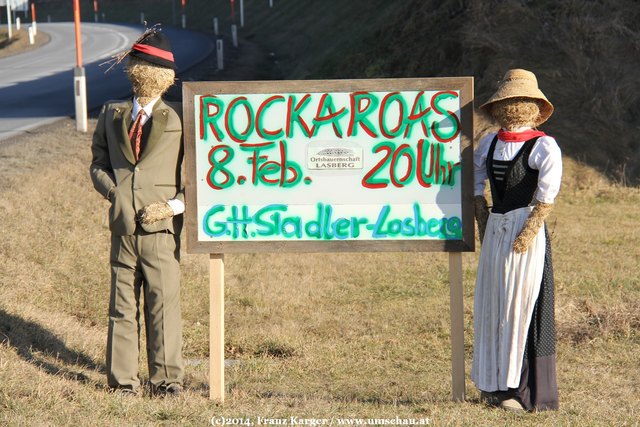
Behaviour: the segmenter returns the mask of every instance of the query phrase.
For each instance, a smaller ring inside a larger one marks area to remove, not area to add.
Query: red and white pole
[[[30,44],[34,44],[35,40],[35,37],[37,33],[36,15],[35,10],[35,3],[31,2],[30,6],[31,20],[31,25],[29,28],[29,40]]]
[[[74,69],[74,84],[75,104],[76,126],[77,131],[86,132],[87,130],[87,107],[86,84],[86,79],[84,67],[82,65],[82,45],[80,25],[80,11],[79,0],[73,0],[74,20],[75,26],[76,48],[76,66]]]
[[[98,0],[93,0],[94,19],[94,22],[99,22],[98,12],[99,12]]]
[[[181,0],[182,10],[182,28],[185,29],[186,27],[186,0]]]
[[[73,0],[74,19],[75,29],[76,53],[76,67],[82,67],[82,49],[81,36],[80,15],[80,11],[79,0]]]
[[[34,36],[37,35],[37,27],[36,12],[36,8],[35,3],[32,2],[31,5],[31,19],[32,23],[33,33]]]

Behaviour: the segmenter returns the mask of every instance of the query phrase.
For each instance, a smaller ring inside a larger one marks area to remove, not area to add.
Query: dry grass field
[[[466,0],[350,1],[273,0],[280,11],[275,15],[264,0],[245,0],[248,12],[240,50],[221,79],[388,77],[472,75],[476,78],[476,104],[486,98],[505,69],[520,66],[534,70],[558,111],[544,130],[557,137],[566,157],[563,187],[548,223],[553,240],[558,338],[558,378],[562,408],[556,412],[517,415],[483,405],[469,377],[473,339],[473,294],[478,254],[464,254],[466,403],[451,402],[448,255],[435,253],[290,254],[242,254],[225,256],[226,400],[223,406],[208,399],[208,256],[182,253],[182,300],[187,371],[185,395],[177,399],[123,398],[107,392],[104,367],[109,289],[107,203],[93,190],[89,177],[91,133],[76,133],[74,121],[64,120],[0,144],[0,426],[145,426],[168,425],[207,426],[218,415],[256,423],[261,418],[326,418],[338,425],[339,419],[428,419],[433,426],[640,426],[640,188],[620,185],[638,178],[637,143],[638,109],[637,70],[640,35],[634,28],[640,9],[634,0],[503,2],[471,2]],[[189,27],[210,31],[212,13],[222,17],[221,25],[228,26],[228,2],[188,0]],[[139,15],[128,0],[104,0],[99,3],[110,20],[137,22]],[[141,0],[150,23],[171,21],[171,1]],[[39,16],[70,21],[70,1],[41,0]],[[489,128],[483,117],[477,116],[475,129],[478,134]],[[82,5],[86,20],[93,20],[89,2]],[[146,378],[144,358],[140,363],[142,378]]]
[[[640,278],[639,189],[614,186],[588,167],[566,159],[565,184],[550,221],[556,266],[560,411],[519,416],[482,405],[469,377],[472,336],[472,302],[477,254],[464,254],[467,402],[451,402],[447,255],[443,254],[385,253],[341,254],[247,254],[226,256],[226,358],[232,361],[226,369],[227,400],[223,406],[208,400],[208,257],[183,253],[182,297],[187,371],[185,396],[176,399],[124,398],[107,393],[103,366],[109,294],[107,204],[92,188],[88,174],[90,134],[77,133],[72,120],[65,120],[0,144],[0,287],[0,424],[14,426],[209,425],[213,416],[242,417],[255,423],[259,417],[367,418],[429,419],[430,425],[633,426],[640,417]],[[139,365],[144,379],[145,360]]]

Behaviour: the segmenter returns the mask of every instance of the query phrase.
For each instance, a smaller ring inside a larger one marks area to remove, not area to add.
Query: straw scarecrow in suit
[[[183,156],[181,105],[163,101],[161,97],[175,81],[175,65],[169,39],[154,27],[148,30],[129,50],[118,57],[117,62],[127,59],[126,72],[133,88],[133,100],[107,102],[102,108],[93,138],[90,173],[95,189],[112,204],[109,211],[111,236],[111,287],[106,362],[109,387],[124,394],[137,394],[141,388],[138,374],[140,327],[140,303],[142,298],[146,337],[146,346],[151,393],[155,395],[179,394],[182,389],[183,375],[179,256],[184,207],[184,193],[181,175]]]
[[[502,128],[497,134],[490,134],[481,140],[474,154],[476,212],[482,245],[475,290],[474,311],[474,355],[472,369],[472,379],[480,390],[482,400],[512,410],[545,410],[559,408],[556,378],[554,301],[554,288],[550,241],[544,221],[551,210],[560,186],[562,171],[561,152],[554,138],[535,128],[546,121],[552,115],[553,107],[539,88],[534,73],[515,68],[506,73],[496,93],[481,108],[490,114]],[[487,178],[490,184],[493,205],[490,212],[483,194]]]

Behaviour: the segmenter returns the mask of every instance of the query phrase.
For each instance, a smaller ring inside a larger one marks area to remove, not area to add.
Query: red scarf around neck
[[[498,137],[501,141],[508,142],[521,142],[529,140],[533,138],[544,136],[546,135],[544,132],[532,129],[516,132],[503,130],[501,129],[498,133]]]

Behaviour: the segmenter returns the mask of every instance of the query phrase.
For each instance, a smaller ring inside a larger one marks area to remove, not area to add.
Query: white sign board
[[[452,82],[446,79],[398,79],[366,81],[215,83],[185,84],[185,129],[189,174],[187,193],[197,197],[186,199],[191,219],[188,223],[197,243],[232,250],[269,250],[265,243],[279,243],[278,250],[377,250],[370,245],[380,241],[387,250],[432,250],[436,247],[446,250],[445,244],[423,245],[424,241],[443,242],[463,242],[473,228],[473,220],[464,211],[465,196],[463,170],[465,149],[470,147],[470,83],[468,78],[455,80],[461,87],[450,87]],[[474,243],[448,246],[452,250],[472,250]],[[322,244],[348,241],[348,247],[331,245],[324,249]]]

